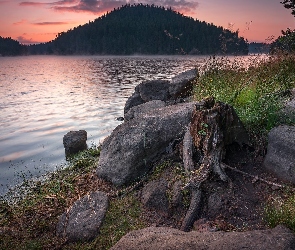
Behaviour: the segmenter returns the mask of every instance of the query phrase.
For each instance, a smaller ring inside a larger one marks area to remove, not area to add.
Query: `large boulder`
[[[57,227],[57,235],[65,238],[70,242],[80,242],[89,241],[93,239],[98,235],[100,227],[103,221],[109,204],[108,200],[108,196],[103,192],[97,191],[83,197],[74,203],[72,207],[66,212],[61,215],[58,222]]]
[[[144,81],[135,87],[135,92],[131,95],[133,96],[129,97],[125,105],[124,109],[124,113],[128,113],[129,109],[133,107],[141,104],[147,102],[155,100],[167,101],[169,97],[169,81],[163,80],[153,80],[149,81]]]
[[[169,87],[169,81],[165,80],[153,80],[149,81],[144,81],[135,87],[135,92],[139,92],[142,99],[144,102],[148,102],[154,100],[160,100],[165,101],[168,99],[169,95],[168,89]]]
[[[132,107],[128,112],[124,114],[124,120],[126,121],[130,120],[134,118],[138,118],[143,116],[147,113],[150,112],[155,109],[165,107],[166,105],[164,101],[158,100],[155,100],[148,102]]]
[[[254,250],[261,249],[275,250],[279,249],[284,250],[295,250],[295,236],[290,230],[282,226],[277,226],[276,228],[269,230],[260,230],[244,232],[206,232],[202,233],[194,231],[190,232],[184,232],[176,229],[164,227],[151,227],[131,232],[126,235],[116,244],[110,249],[115,250],[124,249],[133,250],[165,249],[177,249],[188,250],[195,249],[218,250],[223,250],[225,249],[230,250],[245,249]]]
[[[87,143],[86,145],[87,136],[87,132],[84,130],[81,130],[77,131],[71,131],[66,134],[63,138],[63,142],[65,150],[65,154],[68,155],[77,153],[80,151],[87,149]]]
[[[176,139],[183,137],[186,128],[190,121],[193,109],[196,103],[186,103],[154,109],[144,114],[144,116],[127,121],[115,128],[111,135],[104,140],[102,147],[97,170],[98,176],[106,179],[118,186],[130,183],[145,174],[149,171],[152,163],[158,160],[165,151],[168,145]]]
[[[144,103],[143,99],[141,98],[140,93],[136,92],[134,92],[127,100],[125,104],[124,110],[124,114],[126,114],[131,108]]]
[[[135,92],[130,96],[126,102],[124,109],[124,114],[126,114],[131,108],[141,104],[155,100],[158,100],[166,102],[175,102],[177,99],[180,100],[179,98],[184,98],[190,96],[193,88],[193,85],[198,76],[198,72],[197,69],[191,69],[180,74],[172,78],[171,82],[164,80],[158,80],[144,81],[135,87]]]
[[[295,184],[295,126],[288,126],[284,125],[272,129],[268,135],[268,142],[267,153],[265,158],[264,163],[265,168],[275,174],[278,178],[282,180],[291,182],[291,183]]]
[[[172,78],[171,82],[169,86],[169,93],[172,99],[176,99],[180,97],[186,97],[190,95],[193,88],[193,85],[198,76],[198,72],[196,68],[189,70],[182,73]]]

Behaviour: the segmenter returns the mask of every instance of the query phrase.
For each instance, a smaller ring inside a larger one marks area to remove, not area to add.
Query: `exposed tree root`
[[[182,223],[181,230],[184,231],[189,231],[191,227],[191,226],[197,218],[200,212],[201,208],[201,203],[202,193],[200,189],[198,188],[191,188],[191,199],[189,208],[184,219]]]

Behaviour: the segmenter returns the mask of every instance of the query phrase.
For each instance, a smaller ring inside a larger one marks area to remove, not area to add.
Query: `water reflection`
[[[119,124],[115,117],[123,116],[123,108],[127,98],[132,94],[135,86],[144,80],[159,79],[170,79],[177,74],[185,70],[190,69],[203,61],[204,57],[121,57],[73,56],[67,57],[57,56],[32,56],[28,57],[0,57],[0,106],[1,110],[0,119],[0,195],[7,191],[7,185],[14,185],[21,180],[21,176],[38,176],[44,172],[53,170],[65,161],[62,136],[71,130],[85,129],[88,133],[88,145],[92,142],[99,143]]]

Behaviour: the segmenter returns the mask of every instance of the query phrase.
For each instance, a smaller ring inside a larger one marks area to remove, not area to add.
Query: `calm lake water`
[[[6,193],[9,187],[12,187],[21,182],[23,178],[38,177],[49,171],[53,171],[60,167],[66,162],[62,140],[64,135],[69,131],[84,129],[88,134],[88,147],[93,143],[98,144],[120,123],[115,119],[123,115],[123,108],[128,97],[133,93],[135,86],[144,80],[159,79],[165,79],[169,80],[174,76],[184,71],[192,68],[204,62],[205,57],[172,56],[162,57],[113,57],[91,56],[29,56],[27,57],[0,57],[0,172],[0,195]]]

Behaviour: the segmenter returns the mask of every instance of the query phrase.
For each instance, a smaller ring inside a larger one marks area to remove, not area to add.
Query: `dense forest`
[[[119,55],[142,54],[248,54],[248,45],[244,39],[238,36],[238,32],[233,32],[217,26],[196,20],[169,9],[152,5],[137,4],[132,6],[128,4],[112,11],[98,18],[94,21],[67,31],[59,33],[53,41],[42,44],[28,46],[29,54],[59,54],[63,55],[80,54],[98,54]]]
[[[270,44],[264,43],[251,42],[248,46],[249,54],[265,54],[269,53],[270,49]]]
[[[282,31],[282,35],[277,38],[271,45],[270,48],[270,52],[273,53],[283,52],[288,53],[295,53],[295,30],[287,29],[286,31]]]
[[[27,47],[24,45],[22,45],[17,41],[10,38],[4,38],[0,36],[0,56],[7,56],[22,55],[27,53]]]

